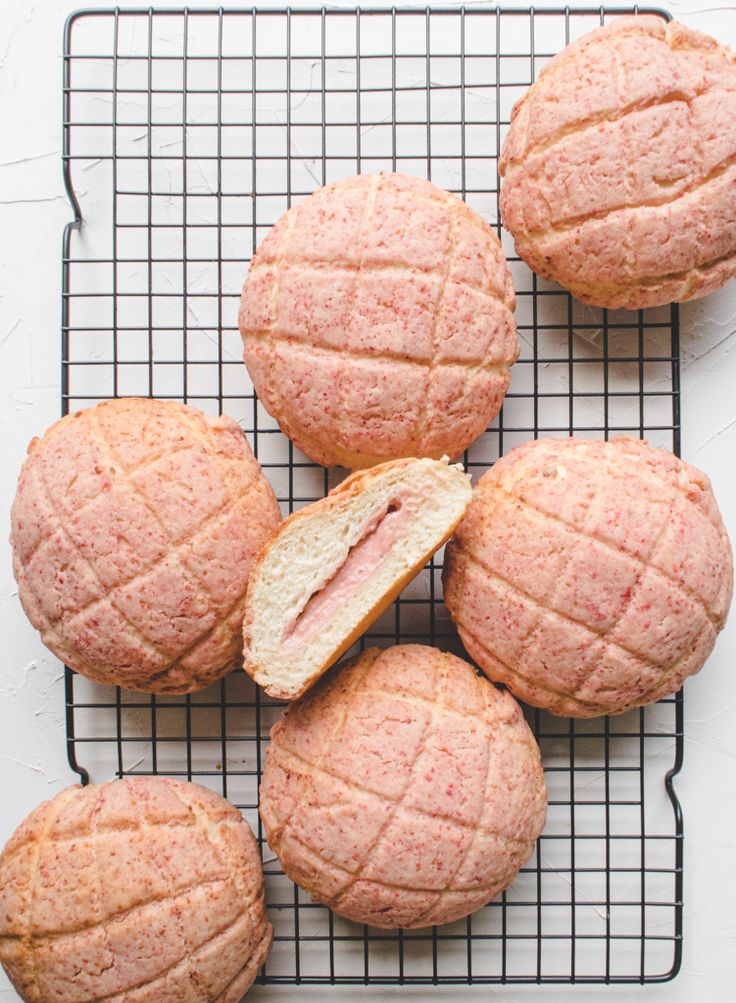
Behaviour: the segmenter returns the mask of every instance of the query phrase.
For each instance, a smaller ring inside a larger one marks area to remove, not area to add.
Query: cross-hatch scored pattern
[[[385,800],[399,807],[406,808],[401,798],[393,798],[384,793],[363,785],[353,777],[348,778],[332,771],[324,764],[317,765],[279,743],[279,755],[293,760],[296,768],[307,768],[310,772],[320,774],[327,780],[343,784],[348,784],[350,788],[373,797],[379,794]],[[522,842],[518,837],[485,828],[480,824],[469,823],[455,816],[437,811],[430,811],[417,805],[412,805],[410,811],[420,817],[439,819],[459,828],[483,833],[497,839],[514,844]],[[388,882],[381,882],[389,887],[414,888],[414,890],[431,891],[432,889],[420,888]],[[395,695],[399,711],[403,705],[412,703],[401,695]],[[428,733],[435,722],[431,718],[428,727]],[[446,708],[442,707],[441,712],[444,717]],[[345,870],[354,879],[354,873]],[[425,750],[420,750],[420,754]]]
[[[618,712],[678,690],[685,677],[701,668],[724,621],[732,586],[730,547],[708,485],[683,463],[670,477],[653,475],[647,464],[658,461],[646,445],[537,443],[502,461],[482,480],[458,540],[451,546],[445,583],[448,605],[470,650],[493,675],[536,704],[535,691],[547,694],[542,704],[558,711],[587,714]],[[489,617],[516,625],[491,634],[482,626]],[[613,591],[601,597],[599,581],[616,583]],[[595,484],[606,481],[605,499]],[[467,599],[471,595],[483,597],[475,605]],[[538,564],[544,548],[546,569]]]
[[[270,929],[265,915],[258,849],[249,828],[234,808],[214,795],[181,782],[143,779],[84,789],[70,788],[36,810],[11,840],[0,860],[1,883],[5,889],[6,912],[0,931],[0,955],[20,992],[32,1003],[94,1003],[150,999],[157,986],[187,1003],[237,999],[229,989],[260,966],[270,941]],[[69,895],[69,883],[78,887],[78,894]],[[81,968],[78,958],[88,959]]]
[[[243,603],[249,568],[262,541],[278,521],[277,505],[236,425],[215,427],[178,405],[120,401],[106,428],[98,408],[56,425],[32,452],[22,476],[14,511],[15,565],[22,599],[48,646],[72,666],[101,681],[109,681],[112,672],[130,688],[153,683],[161,689],[191,689],[223,673],[239,648],[239,613]],[[126,422],[158,422],[173,446],[162,452],[156,442],[126,458]],[[66,465],[76,463],[81,469],[71,477]],[[116,650],[106,650],[112,641],[117,632]]]
[[[415,178],[387,175],[347,179],[312,195],[278,222],[259,249],[245,284],[239,319],[249,371],[265,407],[300,446],[322,463],[342,462],[355,455],[388,458],[394,455],[457,453],[482,431],[498,411],[509,382],[509,367],[518,355],[510,277],[495,234],[461,201]]]
[[[736,57],[724,48],[713,47],[678,24],[666,25],[659,19],[642,17],[609,27],[594,40],[578,43],[554,60],[518,106],[501,161],[501,173],[506,176],[501,198],[503,221],[516,237],[518,253],[536,270],[594,301],[622,307],[638,292],[666,284],[676,300],[717,287],[736,269],[736,220],[734,209],[736,182]],[[584,93],[576,84],[586,78]]]
[[[298,114],[280,132],[279,163],[269,160],[268,132],[277,124],[267,121],[271,98],[256,94],[257,118],[239,98],[225,93],[235,78],[252,72],[257,91],[290,79],[294,105],[305,98],[312,106],[305,117],[319,127],[320,89],[328,117],[320,149],[317,136],[313,177],[329,181],[348,172],[399,169],[433,177],[442,186],[463,194],[486,215],[487,206],[496,206],[495,121],[508,119],[505,82],[526,85],[539,65],[570,38],[619,16],[602,11],[584,15],[579,10],[245,11],[182,15],[153,11],[131,15],[113,11],[79,15],[67,39],[64,131],[67,174],[71,185],[118,163],[119,189],[138,187],[123,181],[128,141],[122,119],[112,126],[95,94],[81,94],[100,67],[104,87],[141,87],[134,98],[146,123],[145,65],[151,66],[154,74],[154,118],[161,102],[159,70],[183,68],[192,88],[196,73],[214,65],[198,62],[198,56],[222,54],[222,124],[204,130],[187,128],[187,146],[165,151],[184,177],[197,178],[205,156],[215,162],[215,136],[222,139],[223,179],[235,154],[247,161],[238,171],[237,191],[242,192],[242,177],[253,167],[252,218],[231,212],[233,205],[248,206],[250,197],[222,198],[222,248],[215,241],[218,227],[203,229],[185,203],[187,231],[159,228],[161,202],[155,195],[147,208],[153,212],[151,238],[154,258],[167,258],[172,263],[221,258],[224,279],[232,290],[243,277],[252,240],[254,244],[283,209],[289,195],[294,202],[315,183],[302,172]],[[262,980],[267,983],[476,983],[668,978],[676,969],[681,939],[676,918],[681,915],[680,824],[662,798],[646,798],[647,832],[660,834],[658,840],[644,838],[642,825],[629,809],[610,803],[604,838],[615,861],[616,843],[608,834],[625,836],[630,874],[609,873],[611,893],[600,915],[567,902],[588,885],[590,875],[585,873],[587,816],[575,807],[575,785],[588,780],[587,742],[577,740],[589,732],[576,721],[555,738],[555,755],[569,763],[571,818],[575,821],[575,831],[565,827],[564,844],[571,854],[565,880],[569,877],[571,895],[555,895],[555,859],[534,858],[507,898],[473,917],[472,924],[421,932],[415,940],[385,933],[381,936],[335,919],[292,892],[290,882],[269,877],[272,913],[280,940]],[[119,324],[103,383],[98,379],[93,387],[89,376],[104,372],[91,362],[111,335],[102,330],[91,345],[90,330],[100,330],[95,316],[97,302],[86,296],[85,260],[110,258],[109,247],[95,242],[105,226],[85,229],[82,241],[71,232],[65,256],[65,304],[68,304],[64,367],[69,376],[62,404],[75,411],[83,401],[131,388],[145,393],[150,384],[160,395],[208,397],[206,407],[244,415],[255,452],[268,469],[286,509],[320,493],[323,473],[287,450],[273,423],[246,397],[240,377],[233,395],[231,378],[238,365],[229,360],[193,368],[196,345],[190,329],[178,340],[180,321],[157,315],[158,304],[153,300],[155,327],[170,322],[170,329],[154,334],[155,359],[143,352],[138,367],[128,365],[137,337]],[[121,772],[142,770],[205,771],[213,784],[227,783],[228,794],[253,806],[253,790],[241,793],[240,756],[244,753],[248,770],[261,763],[258,742],[272,723],[274,710],[269,701],[256,703],[242,673],[232,674],[211,691],[207,701],[213,718],[222,707],[223,773],[214,773],[211,755],[201,740],[210,730],[197,710],[185,724],[185,700],[180,701],[182,745],[171,745],[164,725],[174,711],[163,710],[158,701],[135,708],[125,694],[87,685],[75,676],[67,674],[69,748],[73,766],[78,762],[100,777],[114,765]],[[635,393],[643,409],[638,414],[616,412],[616,397],[601,396],[597,407],[581,420],[577,406],[583,403],[579,365],[565,388],[570,396],[553,402],[542,378],[535,392],[540,406],[533,419],[520,423],[509,414],[501,424],[498,447],[501,454],[517,441],[509,425],[522,423],[530,436],[586,426],[608,433],[614,425],[645,435],[653,424],[657,441],[677,449],[680,423],[677,390],[671,390],[670,373],[676,377],[678,308],[638,315],[641,340],[627,353],[632,363],[662,356],[661,381],[653,388],[646,368]],[[609,762],[600,755],[601,772],[615,771],[620,761],[633,764],[627,777],[649,789],[660,787],[666,770],[682,748],[680,697],[631,717],[626,738],[613,738]],[[565,307],[566,296],[552,297],[516,266],[524,289],[525,322],[535,326],[530,352],[544,377],[546,361],[567,362],[568,352],[559,348],[567,337],[573,357],[581,353],[571,326],[579,316],[572,304],[567,315],[549,309],[555,301]],[[377,83],[388,91],[393,75],[388,71],[395,39],[397,111],[400,118],[409,101],[417,116],[424,120],[425,112],[415,101],[424,95],[403,92],[409,60],[402,64],[400,54],[411,56],[415,66],[426,28],[428,94],[425,127],[423,122],[404,129],[400,123],[392,137],[390,126],[369,128],[367,116],[387,96],[370,93]],[[429,572],[423,572],[422,599],[397,604],[394,625],[382,628],[382,644],[406,639],[407,626],[428,643],[446,643],[440,586],[431,592]],[[138,203],[107,188],[114,209],[106,223],[118,222],[115,267],[132,256],[146,268],[146,196],[139,196]],[[629,336],[618,329],[624,326],[601,311],[585,311],[591,325],[577,325],[583,336],[597,326],[600,363],[593,368],[607,373],[604,391],[622,391],[613,343]],[[142,765],[134,740],[141,736],[127,709],[132,706],[134,718],[149,713],[157,725],[152,754]],[[664,906],[651,908],[645,905],[645,867],[662,866],[659,889]],[[482,92],[471,84],[471,66],[497,68],[501,86],[496,90],[483,78],[482,115],[477,103]],[[314,92],[297,95],[297,65],[322,65],[328,75],[302,82]],[[360,54],[360,65],[353,58],[348,78],[334,56],[344,57],[340,35],[356,37],[350,52]],[[642,926],[630,925],[631,910],[620,911],[616,903],[625,880],[626,899],[635,900]],[[333,159],[335,142],[351,139],[358,154],[354,167],[345,158]],[[450,83],[444,68],[454,66],[461,92],[434,87],[437,69],[443,72],[442,81]],[[377,65],[371,54],[385,56],[385,74],[381,83],[367,74]],[[100,123],[89,130],[77,112],[83,103]],[[570,419],[552,417],[551,405],[570,403]],[[164,51],[178,56],[157,62],[159,33],[166,36]],[[197,100],[213,107],[217,96],[184,98],[191,113]],[[241,725],[245,701],[254,720],[245,737]],[[211,37],[210,49],[186,49],[186,37],[196,42]],[[86,183],[78,187],[82,214],[87,214]],[[100,25],[99,45],[88,45],[89,31]],[[545,715],[533,715],[544,735],[551,723]],[[100,149],[99,136],[112,136],[112,156],[108,147]],[[153,62],[147,63],[147,38],[154,38]],[[445,106],[454,100],[451,125],[446,124]],[[332,93],[332,81],[339,76],[343,93]],[[195,146],[199,136],[210,135],[210,146]],[[518,900],[534,900],[534,907],[517,909]],[[93,153],[107,156],[101,165],[92,164]],[[169,236],[183,233],[185,242],[170,243]],[[177,135],[184,135],[183,117],[175,123]],[[518,918],[537,913],[538,925]],[[112,721],[116,699],[123,717]],[[549,936],[555,930],[570,931],[570,937]],[[84,54],[94,52],[105,60],[87,60]],[[641,896],[634,891],[634,880],[641,877]],[[127,53],[139,54],[144,58],[127,62]],[[234,128],[225,124],[229,105]],[[226,258],[243,259],[240,266],[227,263]],[[110,68],[118,67],[113,82],[108,81]],[[178,109],[182,95],[169,95]],[[397,378],[415,366],[406,362]],[[101,713],[91,702],[112,708]],[[488,924],[492,925],[493,939],[486,939]],[[300,51],[305,58],[300,64],[293,60]],[[290,45],[291,77],[286,69]],[[268,874],[276,874],[277,866],[269,865]],[[538,880],[538,895],[529,888]]]
[[[723,617],[714,612],[700,594],[693,589],[685,582],[666,572],[656,564],[657,556],[657,550],[668,528],[666,518],[673,512],[670,508],[654,539],[654,543],[648,563],[640,561],[640,568],[642,572],[646,569],[661,577],[665,581],[683,592],[701,607],[702,611],[718,630],[723,626]],[[621,553],[617,548],[604,538],[594,533],[587,532],[579,526],[574,526],[545,509],[535,506],[529,498],[523,498],[522,503],[526,508],[535,512],[544,518],[559,522],[563,526],[574,529],[580,537],[590,539],[616,553]],[[507,498],[515,502],[520,500],[518,495],[504,492]]]
[[[426,747],[426,743],[438,716],[439,709],[435,704],[426,720],[409,769],[403,792],[388,811],[373,840],[366,849],[365,853],[356,870],[350,877],[347,884],[338,893],[333,900],[334,907],[339,910],[341,902],[345,902],[351,892],[364,877],[371,862],[372,854],[377,851],[410,790],[414,773]],[[437,698],[437,680],[433,678],[433,697]],[[443,663],[440,673],[440,679],[446,678],[446,669]],[[413,918],[418,923],[428,910]],[[321,758],[323,762],[328,754],[327,749]],[[360,677],[356,682],[356,691],[360,686]],[[366,668],[366,674],[370,671],[371,663]],[[376,653],[373,662],[381,656]]]
[[[460,660],[430,649],[405,646],[405,651],[365,652],[337,682],[322,686],[304,710],[293,709],[272,735],[261,802],[268,838],[284,865],[316,899],[357,921],[415,927],[450,921],[479,907],[506,886],[529,855],[543,822],[545,798],[538,752],[517,707]],[[328,817],[332,812],[337,820],[346,813],[344,845],[335,844]],[[428,662],[416,668],[419,677],[407,675],[407,659]],[[472,779],[457,779],[457,763],[464,761]],[[346,818],[354,810],[360,811],[357,834]],[[398,760],[393,761],[391,750],[401,744]],[[415,680],[423,691],[410,690]],[[304,860],[318,866],[310,872]]]

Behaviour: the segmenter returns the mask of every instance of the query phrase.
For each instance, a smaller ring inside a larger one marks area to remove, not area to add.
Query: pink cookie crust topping
[[[394,174],[360,175],[321,188],[279,219],[258,250],[244,286],[239,321],[245,347],[244,358],[261,402],[300,449],[321,464],[358,468],[405,456],[455,457],[482,433],[498,412],[510,380],[509,368],[518,357],[513,287],[500,244],[493,230],[461,200],[421,179]]]
[[[483,906],[507,886],[528,858],[545,821],[546,794],[538,747],[513,697],[493,687],[461,659],[429,647],[405,644],[382,651],[372,648],[323,679],[306,696],[292,704],[272,730],[260,795],[260,812],[271,848],[276,852],[286,873],[317,900],[349,919],[381,927],[416,927],[452,922]]]
[[[238,1003],[255,978],[268,953],[273,933],[265,912],[261,863],[256,841],[239,812],[219,796],[195,784],[158,777],[139,777],[86,788],[71,787],[38,807],[14,833],[0,857],[0,959],[22,1000],[34,1003]]]
[[[521,699],[561,715],[587,717],[624,712],[677,692],[686,677],[701,669],[725,620],[731,600],[733,573],[730,544],[707,476],[663,450],[626,438],[607,441],[541,439],[515,448],[480,479],[471,503],[446,553],[444,573],[445,601],[467,650],[489,677],[506,685]]]
[[[254,559],[280,519],[277,502],[238,425],[225,416],[213,420],[185,405],[145,399],[119,399],[64,418],[30,444],[13,505],[11,538],[16,578],[23,607],[47,646],[72,668],[97,681],[118,684],[130,690],[181,693],[197,690],[230,670],[238,659],[246,585]]]
[[[700,297],[716,290],[736,274],[736,55],[707,36],[656,16],[620,17],[567,47],[544,68],[537,82],[516,105],[498,169],[505,178],[501,196],[502,220],[514,237],[518,254],[541,276],[557,281],[584,302],[608,307],[641,308]]]

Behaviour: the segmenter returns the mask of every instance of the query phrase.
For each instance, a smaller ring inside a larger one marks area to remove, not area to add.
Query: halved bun
[[[351,475],[327,497],[290,516],[263,549],[252,572],[247,592],[244,625],[244,668],[270,696],[285,699],[297,698],[352,645],[421,569],[428,559],[451,536],[471,498],[470,477],[458,466],[451,466],[445,461],[409,458],[392,461]]]

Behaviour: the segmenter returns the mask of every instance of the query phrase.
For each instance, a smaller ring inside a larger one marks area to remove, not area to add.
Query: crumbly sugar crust
[[[0,960],[25,1003],[237,1003],[255,978],[268,953],[273,935],[265,910],[260,854],[252,832],[238,811],[219,796],[195,784],[161,777],[136,777],[96,786],[72,787],[39,806],[15,832],[0,857]]]
[[[200,689],[232,668],[238,659],[247,579],[259,550],[281,519],[276,499],[236,422],[226,417],[211,419],[186,405],[143,399],[118,399],[63,418],[30,445],[13,504],[11,538],[15,574],[23,607],[47,646],[72,668],[99,682],[118,684],[133,691],[184,693]]]
[[[736,54],[707,37],[676,22],[642,15],[619,18],[567,47],[545,67],[538,80],[516,105],[498,169],[503,177],[501,212],[504,226],[514,235],[517,253],[541,276],[557,281],[582,301],[604,307],[637,309],[700,297],[717,289],[736,274]]]
[[[538,748],[518,705],[509,694],[497,689],[459,658],[422,645],[400,645],[386,650],[370,649],[320,681],[306,696],[292,704],[272,730],[261,788],[260,809],[267,836],[286,873],[314,897],[348,919],[381,927],[418,927],[455,921],[482,906],[508,885],[528,858],[546,818],[546,793]]]
[[[446,552],[443,576],[445,601],[467,650],[489,677],[506,685],[522,700],[561,715],[586,717],[623,712],[676,692],[686,677],[701,669],[726,619],[733,587],[732,550],[707,476],[671,454],[625,437],[607,442],[572,438],[531,441],[511,451],[480,479],[471,502]]]
[[[295,444],[318,463],[357,468],[405,456],[455,457],[481,433],[500,409],[519,350],[513,313],[515,302],[510,274],[495,232],[461,200],[424,180],[396,174],[359,175],[324,187],[287,212],[272,229],[257,252],[245,282],[239,316],[245,361],[261,402]]]

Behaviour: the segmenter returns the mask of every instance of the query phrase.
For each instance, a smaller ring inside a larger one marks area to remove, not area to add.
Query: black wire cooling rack
[[[361,171],[397,170],[424,176],[460,195],[498,226],[497,158],[514,102],[551,56],[576,36],[630,10],[467,8],[410,9],[271,9],[89,10],[70,16],[64,38],[64,172],[75,219],[66,229],[63,248],[62,405],[64,414],[114,396],[151,395],[190,402],[209,413],[226,412],[241,422],[286,512],[322,496],[345,472],[319,469],[291,446],[256,400],[242,362],[236,319],[239,291],[254,249],[285,208],[323,183]],[[682,696],[615,718],[572,722],[531,710],[528,715],[542,748],[550,799],[548,824],[531,860],[504,896],[462,922],[436,929],[388,933],[346,922],[311,902],[282,875],[264,842],[257,812],[257,790],[268,732],[280,712],[240,671],[192,697],[148,697],[96,685],[66,670],[68,761],[84,780],[157,773],[196,779],[240,806],[262,842],[275,946],[260,981],[271,983],[409,984],[664,981],[674,976],[680,966],[682,927],[682,817],[671,780],[682,764]],[[464,456],[469,470],[478,474],[503,452],[532,436],[632,434],[679,451],[678,307],[635,313],[590,309],[529,272],[499,229],[514,274],[522,351],[503,413]],[[439,554],[366,635],[372,644],[419,640],[462,652],[441,599]]]

